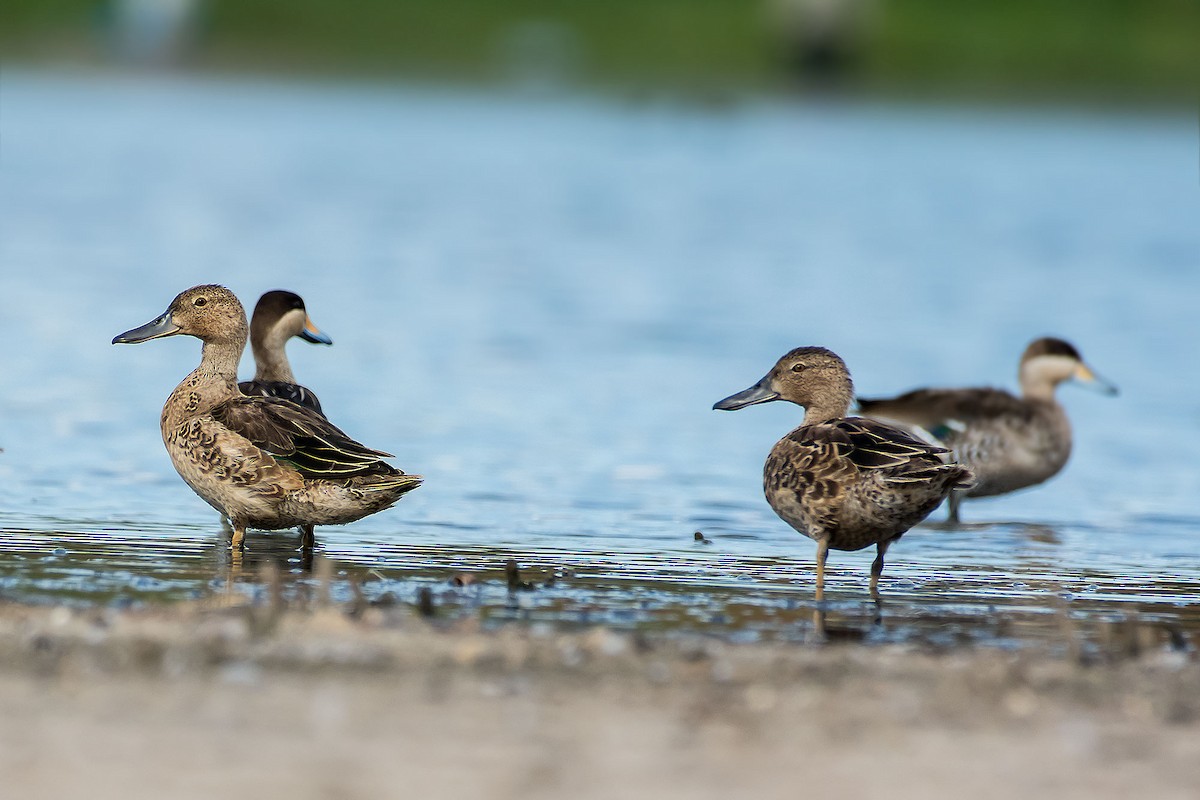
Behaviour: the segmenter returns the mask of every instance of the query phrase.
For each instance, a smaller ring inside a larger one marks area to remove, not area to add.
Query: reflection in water
[[[272,583],[263,576],[290,574],[298,578],[312,574],[316,549],[312,541],[303,533],[292,530],[276,532],[269,536],[254,537],[250,545],[244,548],[232,548],[231,543],[231,531],[227,530],[217,551],[218,574],[222,577],[227,589],[231,589],[239,585],[251,586]]]
[[[1062,540],[1053,525],[1023,521],[1000,521],[966,522],[940,519],[923,522],[923,527],[932,530],[986,533],[995,530],[999,530],[1015,533],[1032,541],[1048,544],[1060,544]]]
[[[819,605],[812,610],[812,628],[808,641],[812,643],[860,643],[871,640],[872,636],[882,629],[882,613],[876,613],[869,623],[864,623],[863,620],[842,618],[831,623],[828,618],[828,611]]]
[[[700,633],[733,641],[915,643],[941,648],[975,645],[1011,646],[1047,641],[1078,649],[1110,642],[1115,629],[1133,619],[1175,642],[1200,642],[1200,606],[1196,605],[1197,581],[1174,575],[1086,574],[1047,570],[1037,564],[992,568],[929,568],[906,563],[901,578],[890,583],[882,607],[861,598],[861,574],[847,569],[829,575],[829,598],[817,608],[812,602],[812,565],[802,560],[732,556],[712,546],[690,548],[668,556],[660,553],[599,554],[568,551],[390,544],[367,552],[334,544],[306,550],[297,531],[254,536],[245,552],[233,551],[217,529],[170,535],[147,531],[133,537],[115,531],[63,532],[0,531],[0,597],[24,601],[68,601],[119,605],[189,599],[215,603],[305,607],[328,601],[357,605],[405,605],[443,621],[474,619],[488,627],[514,623],[571,627],[602,624],[620,629],[668,634]],[[1042,526],[1008,527],[1011,532],[1043,535]]]
[[[1009,528],[1017,530],[1030,540],[1044,544],[1059,545],[1062,541],[1054,527],[1033,523],[1005,523]]]

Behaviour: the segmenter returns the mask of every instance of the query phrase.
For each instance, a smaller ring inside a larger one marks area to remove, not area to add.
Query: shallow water
[[[311,589],[292,533],[254,534],[242,565],[231,565],[218,517],[177,479],[156,427],[161,402],[199,357],[192,339],[113,348],[112,335],[159,315],[177,291],[199,282],[224,282],[250,305],[263,290],[297,290],[335,347],[290,346],[294,368],[340,426],[428,481],[391,511],[319,534],[320,552],[336,566],[340,595],[405,604],[430,587],[443,614],[707,632],[734,638],[802,638],[811,606],[813,546],[776,518],[760,495],[761,460],[800,413],[778,404],[716,414],[711,403],[756,381],[787,348],[822,343],[846,357],[862,394],[888,394],[924,384],[1013,386],[1016,357],[1033,336],[1062,334],[1123,391],[1115,400],[1064,386],[1060,393],[1076,426],[1076,451],[1063,474],[1039,489],[964,506],[965,529],[920,525],[891,550],[882,586],[889,602],[878,625],[865,598],[871,551],[831,556],[831,614],[866,640],[1009,644],[1061,635],[1068,620],[1089,629],[1132,615],[1200,637],[1200,385],[1191,366],[1200,337],[1200,218],[1194,117],[759,101],[708,109],[680,104],[434,91],[5,72],[0,81],[0,335],[0,598],[116,604],[201,597],[230,590],[259,592],[262,563],[283,562],[297,592]],[[537,584],[559,574],[553,586],[512,594],[505,589],[502,564],[513,557]],[[481,578],[465,588],[449,582],[459,572]]]

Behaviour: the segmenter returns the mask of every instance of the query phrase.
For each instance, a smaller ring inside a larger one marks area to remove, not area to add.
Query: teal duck
[[[977,479],[972,488],[955,491],[949,498],[949,521],[957,524],[961,499],[1003,494],[1042,483],[1057,474],[1067,462],[1072,448],[1072,429],[1066,412],[1056,399],[1056,387],[1068,379],[1110,395],[1118,393],[1115,386],[1097,375],[1084,361],[1077,348],[1060,338],[1042,337],[1027,345],[1019,364],[1020,397],[998,388],[918,389],[892,398],[858,399],[858,406],[865,416],[908,426],[927,439],[952,449],[956,458],[971,468]]]
[[[916,439],[905,432],[872,420],[845,416],[854,395],[850,374],[841,357],[823,347],[802,347],[785,354],[765,377],[753,386],[716,403],[715,410],[736,410],[754,404],[782,400],[805,407],[804,422],[775,445],[764,466],[764,489],[767,501],[780,517],[799,532],[816,541],[816,600],[823,599],[824,570],[828,549],[855,551],[874,544],[878,554],[871,567],[870,595],[879,602],[878,582],[888,547],[935,509],[954,488],[970,484],[971,474],[966,467],[942,460],[946,450]]]
[[[166,401],[160,420],[165,446],[178,473],[197,494],[232,522],[234,548],[241,550],[247,528],[271,530],[301,527],[306,543],[311,543],[313,526],[349,523],[387,508],[421,483],[421,476],[406,474],[383,461],[389,454],[363,446],[313,410],[281,398],[243,395],[237,386],[237,367],[248,337],[245,310],[232,292],[221,286],[203,284],[180,293],[159,318],[114,337],[113,343],[138,343],[182,333],[202,340],[201,364],[179,384]]]
[[[320,402],[312,391],[296,383],[285,349],[286,343],[294,336],[311,343],[331,345],[332,339],[317,328],[308,315],[303,299],[295,293],[284,290],[274,290],[263,294],[255,306],[250,325],[250,343],[256,366],[255,378],[239,383],[239,389],[246,395],[281,397],[323,414]]]

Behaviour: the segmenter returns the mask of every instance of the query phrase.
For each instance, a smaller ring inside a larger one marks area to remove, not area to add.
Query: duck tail
[[[370,476],[369,480],[361,481],[359,487],[363,492],[379,492],[392,494],[397,498],[421,485],[424,479],[422,475],[406,474],[398,471],[394,474]]]
[[[972,488],[976,482],[975,474],[967,467],[960,464],[955,463],[946,465],[953,468],[953,471],[947,485],[952,489],[959,489],[963,490]]]

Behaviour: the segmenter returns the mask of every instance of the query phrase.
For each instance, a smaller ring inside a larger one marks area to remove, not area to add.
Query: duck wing
[[[833,426],[848,442],[841,454],[860,469],[866,471],[877,470],[883,472],[883,479],[890,483],[910,483],[951,481],[955,487],[968,488],[974,481],[970,471],[948,460],[950,449],[933,445],[904,431],[871,419],[853,417],[837,421]]]
[[[239,390],[245,395],[251,396],[274,397],[285,399],[304,407],[309,408],[324,416],[321,405],[316,395],[310,390],[300,385],[283,381],[270,381],[253,379],[239,383]]]
[[[951,444],[967,429],[1001,418],[1029,422],[1032,418],[1032,410],[1029,405],[1007,391],[991,388],[970,388],[966,389],[919,389],[891,398],[857,398],[859,409],[868,416],[917,427],[939,441]]]
[[[336,479],[376,473],[394,474],[398,471],[381,460],[392,454],[369,448],[351,438],[317,412],[280,398],[255,396],[243,396],[230,399],[214,408],[211,413],[216,420],[278,459],[286,462],[306,477]]]
[[[790,433],[781,444],[787,443],[781,451],[798,470],[808,482],[825,478],[846,481],[846,473],[876,472],[889,483],[916,483],[954,478],[957,484],[969,485],[970,472],[955,464],[948,464],[942,457],[951,451],[917,438],[903,431],[875,420],[853,417],[822,424],[803,426]]]
[[[840,420],[832,424],[833,429],[845,439],[839,452],[861,469],[892,469],[906,466],[915,461],[943,463],[941,455],[951,452],[946,448],[934,445],[920,439],[902,430],[872,419],[853,417]]]

